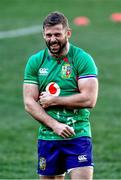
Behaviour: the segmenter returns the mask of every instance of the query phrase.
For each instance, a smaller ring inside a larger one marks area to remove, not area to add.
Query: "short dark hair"
[[[64,28],[68,28],[69,27],[68,20],[64,15],[64,14],[57,11],[53,12],[52,12],[46,16],[43,22],[43,30],[46,28],[44,27],[57,25],[59,24],[62,24]]]

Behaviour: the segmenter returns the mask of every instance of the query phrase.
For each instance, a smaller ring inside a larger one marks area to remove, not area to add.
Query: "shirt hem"
[[[92,136],[88,134],[84,134],[82,135],[75,136],[71,138],[64,138],[66,139],[59,137],[58,139],[57,137],[53,138],[49,139],[51,138],[42,138],[38,137],[38,140],[45,140],[49,141],[56,140],[65,140],[63,141],[75,139],[81,137],[85,137],[83,136],[90,137],[91,139]]]

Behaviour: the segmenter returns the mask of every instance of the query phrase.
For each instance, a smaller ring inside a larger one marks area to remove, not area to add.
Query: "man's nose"
[[[51,37],[51,42],[57,41],[56,40],[56,38],[53,34]]]

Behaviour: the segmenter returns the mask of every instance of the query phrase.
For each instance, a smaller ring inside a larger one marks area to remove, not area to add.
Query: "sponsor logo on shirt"
[[[46,75],[48,74],[48,68],[40,68],[39,71],[39,75],[47,76]]]
[[[72,69],[73,68],[69,65],[71,64],[64,64],[66,65],[62,66],[61,77],[67,79],[65,78],[70,78]]]
[[[52,95],[54,96],[58,96],[60,93],[60,88],[58,84],[54,82],[50,82],[47,86],[46,88],[46,92],[47,92]]]

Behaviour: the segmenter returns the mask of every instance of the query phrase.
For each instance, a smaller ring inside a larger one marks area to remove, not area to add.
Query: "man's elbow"
[[[96,102],[90,102],[89,107],[90,108],[94,108],[96,104]]]
[[[28,112],[29,112],[29,107],[26,103],[24,106],[25,111]]]
[[[26,112],[29,113],[31,110],[31,105],[32,107],[31,102],[27,101],[25,102],[24,103],[24,107]]]
[[[85,107],[90,108],[94,108],[96,104],[96,100],[90,100],[85,103]]]
[[[96,105],[97,99],[97,95],[93,96],[88,97],[87,101],[86,101],[88,109],[89,108],[94,108]]]

